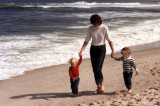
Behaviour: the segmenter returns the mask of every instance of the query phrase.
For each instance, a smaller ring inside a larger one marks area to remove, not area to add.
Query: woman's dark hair
[[[95,24],[101,25],[102,24],[102,20],[100,16],[96,14],[95,14],[93,15],[92,15],[90,19],[90,23],[94,25]]]

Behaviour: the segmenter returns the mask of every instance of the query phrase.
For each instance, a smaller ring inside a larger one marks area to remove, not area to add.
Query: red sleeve
[[[70,78],[73,78],[72,71],[70,67],[69,69],[69,74]]]
[[[82,56],[81,55],[77,65],[79,66],[81,64],[82,60]]]

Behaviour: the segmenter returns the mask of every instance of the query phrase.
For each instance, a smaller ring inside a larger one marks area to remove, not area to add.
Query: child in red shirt
[[[78,62],[76,58],[71,58],[70,61],[71,67],[70,65],[69,72],[70,80],[72,92],[73,94],[73,96],[77,96],[78,94],[78,87],[80,79],[79,76],[79,65],[81,64],[82,60],[82,55],[78,55],[80,56],[80,58]]]

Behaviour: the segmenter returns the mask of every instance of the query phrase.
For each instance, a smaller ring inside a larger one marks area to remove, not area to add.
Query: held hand
[[[114,52],[113,50],[111,53],[111,58],[114,58],[115,57]]]
[[[80,56],[82,56],[82,52],[81,51],[77,54]]]

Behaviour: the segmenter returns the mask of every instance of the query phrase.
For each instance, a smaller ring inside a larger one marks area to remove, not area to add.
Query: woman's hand
[[[82,53],[86,47],[88,43],[88,42],[85,41],[83,44],[83,45],[80,52],[77,54],[80,56],[82,56]]]
[[[80,56],[82,56],[82,52],[81,51],[77,54]]]
[[[114,58],[115,54],[114,56],[114,47],[112,41],[110,41],[109,44],[112,51],[111,54],[111,58]]]
[[[114,58],[115,57],[114,52],[113,50],[111,53],[111,58]]]

